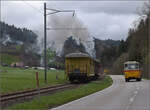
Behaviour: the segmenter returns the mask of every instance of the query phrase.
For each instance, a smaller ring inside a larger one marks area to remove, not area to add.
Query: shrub
[[[123,66],[124,62],[128,61],[128,54],[126,53],[124,53],[118,58],[117,59],[113,64],[113,66],[110,72],[112,73],[110,74],[117,74],[118,75],[123,74]]]

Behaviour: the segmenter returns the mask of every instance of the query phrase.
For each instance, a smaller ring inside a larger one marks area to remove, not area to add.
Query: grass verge
[[[142,79],[150,80],[150,78],[144,78]]]
[[[78,88],[72,89],[67,90],[56,93],[46,96],[41,96],[37,98],[35,98],[32,100],[31,101],[18,104],[12,106],[8,108],[5,109],[8,110],[13,109],[16,110],[24,110],[22,109],[27,110],[31,109],[38,110],[45,110],[49,108],[55,107],[56,106],[61,105],[74,100],[85,96],[93,93],[104,89],[108,87],[112,84],[113,81],[112,80],[109,76],[107,76],[102,80],[98,81],[94,81],[90,83],[83,85]]]
[[[36,70],[31,68],[29,69],[14,68],[8,67],[0,67],[0,89],[1,89],[0,91],[3,95],[3,93],[7,93],[21,90],[30,89],[36,88],[36,74],[34,73],[38,72],[39,74],[39,81],[40,87],[42,87],[50,85],[62,84],[67,82],[66,75],[65,77],[65,72],[62,70],[48,70],[47,73],[47,84],[44,83],[44,70]],[[56,76],[57,74],[58,78],[57,80]]]

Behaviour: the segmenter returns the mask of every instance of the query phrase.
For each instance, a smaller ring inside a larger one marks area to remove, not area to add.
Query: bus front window
[[[128,64],[128,69],[132,69],[130,70],[134,69],[138,69],[138,64]]]

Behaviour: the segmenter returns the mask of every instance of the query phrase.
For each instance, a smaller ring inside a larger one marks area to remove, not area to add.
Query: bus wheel
[[[127,78],[124,79],[126,80],[124,81],[129,82],[129,79]]]
[[[141,81],[141,78],[138,78],[137,81]]]

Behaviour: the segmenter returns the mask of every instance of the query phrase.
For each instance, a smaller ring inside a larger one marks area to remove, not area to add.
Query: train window
[[[74,69],[74,73],[80,73],[80,69]]]

